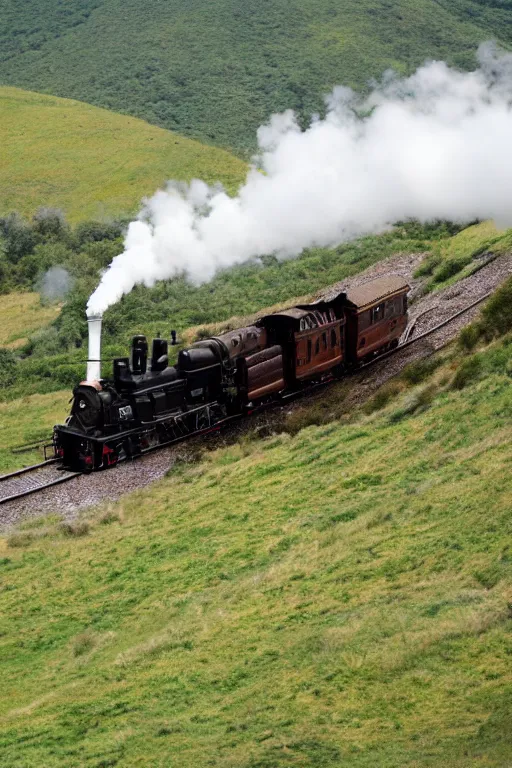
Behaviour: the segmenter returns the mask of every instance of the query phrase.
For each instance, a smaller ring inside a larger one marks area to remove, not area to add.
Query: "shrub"
[[[482,368],[482,361],[480,355],[473,355],[462,362],[456,372],[452,382],[452,389],[461,390],[478,379],[480,373]]]
[[[368,414],[370,414],[385,407],[400,391],[400,385],[396,382],[391,382],[379,388],[375,395],[365,404],[364,411]]]
[[[73,645],[73,653],[75,657],[81,656],[85,654],[91,650],[96,644],[96,639],[93,633],[89,630],[85,630],[85,631],[76,636]]]
[[[436,357],[430,357],[414,362],[405,367],[400,377],[409,384],[414,385],[419,384],[426,380],[441,364],[441,360]]]
[[[39,234],[46,238],[51,237],[60,239],[68,234],[69,228],[65,220],[64,213],[59,209],[47,207],[40,207],[33,217],[32,222],[33,230]]]
[[[402,405],[390,415],[389,420],[392,423],[396,423],[408,416],[420,411],[426,410],[432,402],[437,389],[431,385],[409,394],[405,399]]]
[[[88,522],[84,520],[78,520],[74,521],[66,521],[60,524],[60,531],[65,535],[71,537],[79,537],[87,535],[90,531],[90,526]]]
[[[505,334],[512,329],[512,278],[508,278],[497,290],[484,307],[482,311],[482,315],[481,326],[483,334],[489,339],[495,336]]]
[[[28,546],[38,537],[33,531],[18,531],[14,532],[8,536],[7,541],[8,546],[12,548],[20,548]]]
[[[454,257],[450,257],[440,263],[433,273],[433,283],[442,283],[455,275],[462,270],[468,261],[468,258]]]
[[[5,249],[8,260],[15,265],[23,256],[31,253],[37,241],[36,235],[33,230],[23,218],[18,213],[12,213],[0,220],[0,229],[5,241]]]
[[[473,323],[463,328],[460,333],[458,339],[458,344],[461,349],[470,353],[475,348],[482,333],[481,325],[477,323]]]
[[[442,259],[440,253],[432,253],[423,260],[420,265],[413,274],[414,278],[418,278],[426,276],[431,276],[433,273],[435,268],[441,263]]]
[[[117,222],[108,222],[86,221],[77,225],[74,234],[75,240],[78,248],[82,247],[87,243],[96,242],[106,240],[114,240],[121,237],[123,228],[121,223]]]
[[[13,385],[17,378],[17,359],[14,353],[8,349],[0,347],[0,387],[4,388]]]

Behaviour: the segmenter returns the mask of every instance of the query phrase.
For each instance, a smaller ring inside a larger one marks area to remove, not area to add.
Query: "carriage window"
[[[370,315],[370,311],[359,313],[358,318],[358,323],[359,331],[366,329],[371,323]]]
[[[312,349],[312,343],[310,339],[308,339],[307,344],[307,361],[308,363],[311,361]]]
[[[315,355],[318,355],[320,350],[320,339],[318,338],[316,342],[315,349]]]
[[[327,334],[323,332],[322,337],[322,345],[324,350],[327,350],[328,348],[327,338]]]
[[[371,313],[371,323],[374,324],[379,322],[383,319],[384,315],[385,304],[383,303],[372,308]]]
[[[337,346],[337,337],[336,330],[333,328],[331,331],[331,348],[335,349],[334,348]]]
[[[300,331],[302,331],[306,330],[305,320],[306,319],[302,318],[300,320]]]
[[[398,316],[402,311],[402,297],[400,296],[386,302],[386,310],[385,314],[386,318],[390,318]]]

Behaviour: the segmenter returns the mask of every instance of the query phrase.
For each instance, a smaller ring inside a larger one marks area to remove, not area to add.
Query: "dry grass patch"
[[[33,292],[27,293],[12,293],[0,296],[0,346],[15,349],[23,345],[31,334],[50,324],[58,316],[62,305],[55,304],[47,305],[40,304],[40,294]]]

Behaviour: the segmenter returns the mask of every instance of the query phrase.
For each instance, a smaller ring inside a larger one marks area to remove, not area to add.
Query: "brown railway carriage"
[[[400,338],[407,325],[407,294],[410,288],[407,282],[400,276],[392,275],[375,279],[367,283],[348,291],[346,297],[347,341],[346,345],[348,361],[353,364],[397,346]]]
[[[400,276],[389,276],[374,280],[347,292],[339,291],[310,304],[300,305],[264,316],[253,325],[231,331],[195,344],[191,351],[182,354],[181,367],[186,368],[186,356],[204,354],[209,350],[214,379],[220,377],[220,368],[239,398],[246,403],[260,400],[286,390],[296,389],[302,382],[321,378],[324,374],[337,373],[395,345],[406,326],[408,285]],[[189,374],[190,378],[206,379],[206,361],[197,358],[197,367]],[[196,389],[191,385],[191,394],[211,393],[211,386]]]
[[[286,380],[291,385],[296,381],[301,381],[318,376],[327,371],[342,365],[344,358],[344,333],[345,319],[342,311],[337,314],[334,306],[323,302],[296,307],[262,318],[261,322],[267,327],[267,331],[275,336],[286,352]]]

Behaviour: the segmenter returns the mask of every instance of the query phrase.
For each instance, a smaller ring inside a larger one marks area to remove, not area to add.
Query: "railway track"
[[[64,470],[59,465],[59,459],[53,458],[37,464],[0,476],[0,505],[69,481],[83,473]],[[404,334],[404,341],[397,347],[377,356],[356,369],[354,373],[370,368],[383,360],[401,352],[405,349],[440,330],[491,296],[494,291],[490,291],[434,326],[416,336],[413,335],[417,321],[428,312],[423,312],[414,319]],[[142,456],[161,448],[182,442],[193,437],[203,436],[210,433],[217,432],[243,417],[242,415],[228,417],[211,427],[194,432],[143,451]],[[335,378],[331,378],[302,390],[288,394],[281,399],[283,403],[294,400],[312,393],[330,384]],[[248,413],[256,413],[273,406],[275,403],[259,405]]]
[[[82,473],[63,470],[58,466],[58,459],[49,459],[43,462],[0,476],[0,505],[66,482]]]

